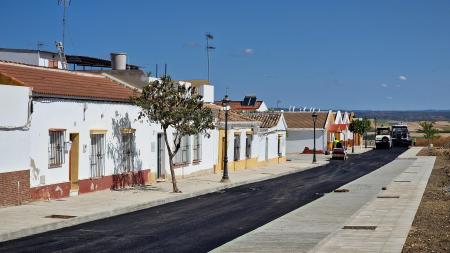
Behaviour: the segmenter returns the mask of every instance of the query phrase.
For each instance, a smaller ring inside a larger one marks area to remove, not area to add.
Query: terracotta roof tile
[[[260,127],[263,128],[271,128],[277,126],[278,123],[281,117],[281,113],[277,112],[253,112],[255,113],[251,113],[245,114],[245,115],[257,121],[259,121],[262,123]]]
[[[249,111],[256,111],[261,105],[263,101],[259,100],[257,100],[254,106],[248,106],[242,105],[242,101],[230,101],[229,104],[232,110]],[[222,102],[220,101],[216,101],[215,104],[217,105],[221,105]]]
[[[233,111],[229,111],[228,116],[228,120],[231,122],[257,122],[257,121],[249,117]],[[220,123],[224,121],[224,112],[221,106],[213,104],[205,104],[205,106],[212,109],[215,119],[216,117]]]
[[[284,115],[286,122],[288,128],[313,128],[314,126],[312,116],[312,112],[284,112]],[[325,126],[328,115],[328,112],[316,112],[318,116],[317,118],[316,125],[317,128],[324,128]]]
[[[56,96],[63,96],[90,99],[97,99],[119,101],[128,101],[130,97],[138,95],[136,91],[121,85],[101,75],[83,73],[72,71],[61,70],[10,63],[0,61],[0,74],[14,79],[24,84],[25,86],[32,87],[33,94],[40,94]]]

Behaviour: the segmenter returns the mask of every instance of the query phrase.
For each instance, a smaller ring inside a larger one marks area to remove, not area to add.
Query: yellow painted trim
[[[122,134],[128,134],[135,133],[136,129],[130,128],[123,128],[120,130]]]
[[[246,135],[253,135],[253,131],[249,130],[251,131],[246,131]]]
[[[107,132],[107,130],[101,129],[91,129],[90,132],[91,135],[102,134],[106,134]]]

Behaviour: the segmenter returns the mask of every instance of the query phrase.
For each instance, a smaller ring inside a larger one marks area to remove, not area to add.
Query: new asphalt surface
[[[155,207],[131,213],[35,235],[11,241],[0,243],[0,252],[206,252],[267,223],[320,197],[325,193],[332,191],[347,183],[367,174],[392,161],[407,149],[401,148],[394,148],[390,150],[374,150],[358,155],[353,155],[346,161],[333,161],[326,165],[273,179],[237,187]]]

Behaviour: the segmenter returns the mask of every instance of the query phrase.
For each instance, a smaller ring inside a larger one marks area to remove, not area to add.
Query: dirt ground
[[[402,252],[406,253],[419,252],[450,252],[450,149],[439,149],[429,150],[425,147],[418,155],[436,155],[437,159],[420,204],[407,239]]]

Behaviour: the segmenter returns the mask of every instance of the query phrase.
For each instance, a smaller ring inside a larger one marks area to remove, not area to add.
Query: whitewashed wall
[[[30,164],[29,153],[30,141],[29,131],[27,127],[29,110],[30,88],[10,85],[0,85],[0,173],[16,171],[29,169]]]
[[[286,147],[287,153],[299,153],[303,152],[305,147],[307,147],[312,150],[314,146],[314,139],[313,137],[314,131],[310,130],[288,130],[287,143]],[[316,129],[316,149],[326,151],[326,146],[327,138],[324,134],[324,129]]]

